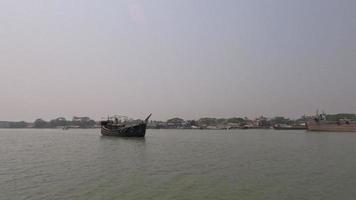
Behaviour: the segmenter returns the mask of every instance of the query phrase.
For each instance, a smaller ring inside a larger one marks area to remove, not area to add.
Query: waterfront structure
[[[246,119],[244,124],[241,124],[240,128],[243,129],[269,129],[271,126],[267,118],[263,116],[261,116],[253,120],[250,120]]]

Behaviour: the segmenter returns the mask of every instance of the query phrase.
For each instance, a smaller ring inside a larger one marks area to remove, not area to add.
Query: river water
[[[0,129],[0,199],[9,200],[70,199],[131,200],[146,199],[162,200],[175,199],[214,200],[218,199],[229,200],[303,199],[356,199],[356,133],[308,133],[304,131],[245,130],[221,131],[193,130],[148,130],[145,139],[133,139],[101,137],[98,130],[72,130]]]

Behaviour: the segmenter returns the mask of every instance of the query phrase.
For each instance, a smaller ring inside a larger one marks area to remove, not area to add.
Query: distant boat
[[[270,126],[263,126],[249,125],[242,125],[237,128],[242,129],[270,129]]]
[[[247,125],[242,125],[237,128],[241,129],[249,129],[249,126]]]
[[[128,137],[145,137],[146,129],[148,121],[152,114],[150,114],[145,120],[137,123],[130,123],[126,121],[122,122],[119,122],[118,118],[114,116],[114,120],[113,120],[109,118],[105,121],[101,121],[101,133],[103,136],[107,136]]]
[[[356,123],[355,121],[351,121],[347,119],[343,119],[336,121],[330,121],[326,120],[326,115],[324,114],[317,114],[316,117],[315,117],[311,119],[307,122],[307,130],[310,131],[320,131],[339,132],[356,132]]]
[[[272,127],[268,126],[248,126],[248,129],[269,129]]]
[[[306,130],[307,128],[305,124],[304,125],[300,124],[302,125],[292,125],[280,124],[276,124],[272,127],[276,130]]]

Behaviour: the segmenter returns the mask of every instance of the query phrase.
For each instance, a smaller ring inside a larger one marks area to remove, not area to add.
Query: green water
[[[356,199],[356,134],[344,133],[308,133],[301,131],[247,130],[221,131],[187,130],[148,130],[146,139],[133,139],[100,137],[99,130],[11,130],[1,129],[0,134],[0,199],[8,200],[69,199],[127,200],[148,199],[160,200],[175,199],[192,199],[196,200],[237,199],[241,200],[256,199],[264,200],[269,199]]]

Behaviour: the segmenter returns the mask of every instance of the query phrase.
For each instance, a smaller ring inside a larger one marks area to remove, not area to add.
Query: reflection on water
[[[332,133],[316,134],[300,131],[246,130],[215,131],[193,130],[148,130],[146,138],[101,137],[99,130],[69,130],[64,132],[60,130],[0,130],[0,199],[128,199],[273,199],[354,199],[356,183],[356,158],[356,134],[344,134]]]
[[[105,140],[122,140],[129,141],[138,142],[142,142],[144,143],[146,139],[145,137],[119,137],[103,136],[101,134],[100,139]]]

